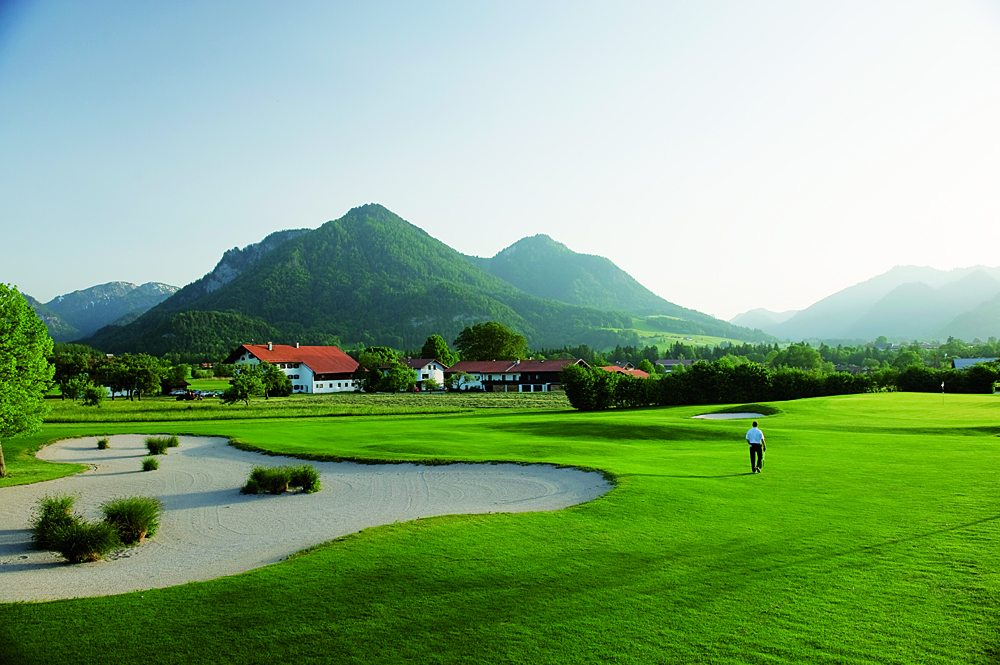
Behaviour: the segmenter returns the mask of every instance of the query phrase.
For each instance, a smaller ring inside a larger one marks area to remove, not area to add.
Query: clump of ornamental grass
[[[159,463],[158,459],[154,456],[150,455],[142,459],[142,471],[153,471],[159,469]]]
[[[106,437],[98,440],[97,443],[97,448],[101,450],[109,449],[109,439]]]
[[[107,522],[92,522],[78,519],[69,523],[55,527],[51,531],[49,549],[58,552],[73,564],[77,563],[98,561],[108,553],[120,545],[118,534],[115,528]]]
[[[179,438],[175,435],[170,435],[167,439],[167,447],[179,447]]]
[[[291,471],[288,466],[276,467],[257,466],[253,468],[246,483],[240,491],[244,494],[257,494],[262,493],[279,494],[287,491],[291,478]]]
[[[151,455],[162,455],[166,454],[166,451],[169,444],[169,437],[145,437],[145,444]]]
[[[130,546],[140,543],[147,537],[153,536],[158,528],[163,512],[163,503],[158,499],[152,497],[133,496],[112,499],[101,505],[104,521],[113,527],[121,543]]]
[[[299,488],[306,493],[311,493],[321,489],[319,474],[312,465],[304,464],[300,466],[284,466],[274,467],[260,466],[254,467],[240,493],[245,494],[256,494],[263,493],[278,494],[286,492],[290,488]]]
[[[73,524],[80,521],[80,517],[73,513],[76,497],[72,495],[62,494],[58,495],[46,496],[38,500],[33,521],[30,526],[32,542],[37,549],[48,550],[55,549],[53,533],[55,529]]]
[[[300,466],[291,467],[291,473],[289,487],[300,487],[304,493],[312,493],[320,490],[321,486],[319,474],[314,467],[308,464],[304,464]]]

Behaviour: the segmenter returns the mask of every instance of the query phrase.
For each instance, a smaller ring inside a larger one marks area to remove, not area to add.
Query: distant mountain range
[[[69,341],[87,336],[108,325],[124,325],[177,292],[179,287],[153,282],[137,285],[126,282],[111,282],[59,296],[43,304],[28,295],[28,301],[49,329],[50,335],[56,341]]]
[[[468,258],[379,205],[369,203],[314,230],[281,231],[248,248],[229,250],[211,273],[177,292],[127,325],[105,327],[83,342],[110,352],[133,351],[208,356],[223,356],[239,343],[258,341],[383,345],[414,349],[435,332],[452,341],[465,326],[488,320],[499,321],[525,335],[533,347],[553,347],[584,343],[598,347],[639,341],[632,329],[633,315],[658,314],[657,325],[688,334],[711,334],[757,342],[769,336],[672,304],[647,290],[605,258],[578,254],[545,236],[528,237],[490,259]]]
[[[883,335],[891,339],[945,339],[950,336],[969,341],[1000,335],[1000,269],[981,266],[944,271],[928,267],[898,266],[883,274],[838,292],[783,320],[766,321],[766,310],[752,310],[732,318],[730,323],[753,326],[782,339],[798,340],[809,339],[871,340]]]

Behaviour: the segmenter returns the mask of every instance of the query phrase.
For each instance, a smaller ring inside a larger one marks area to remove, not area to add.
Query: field
[[[665,346],[671,346],[676,342],[692,346],[717,346],[723,343],[738,345],[745,343],[744,341],[723,337],[704,335],[667,332],[659,330],[642,318],[634,318],[631,330],[638,334],[640,344],[651,346],[658,346],[662,351]],[[623,329],[612,329],[622,333]],[[664,319],[673,317],[660,317]]]
[[[761,420],[769,444],[763,474],[749,476],[744,421],[690,420],[705,409],[688,407],[585,414],[557,410],[481,409],[449,414],[50,424],[37,436],[3,442],[12,472],[38,467],[38,478],[52,473],[27,454],[40,443],[61,436],[125,432],[210,434],[236,437],[251,445],[290,454],[346,456],[383,460],[504,460],[569,464],[605,470],[616,478],[616,488],[594,502],[551,513],[439,517],[369,529],[311,549],[280,564],[211,582],[103,598],[7,605],[0,608],[0,663],[142,662],[147,663],[381,663],[398,662],[499,663],[996,663],[1000,658],[1000,490],[996,481],[1000,460],[1000,397],[896,394],[820,398],[775,404],[783,412]]]

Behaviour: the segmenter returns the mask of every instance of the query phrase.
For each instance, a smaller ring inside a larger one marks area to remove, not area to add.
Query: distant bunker
[[[751,412],[738,412],[734,413],[715,413],[703,414],[692,416],[692,418],[698,419],[721,420],[741,419],[760,418],[765,417],[764,414]]]

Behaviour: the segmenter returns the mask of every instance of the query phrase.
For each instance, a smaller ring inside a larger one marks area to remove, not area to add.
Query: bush
[[[167,447],[179,447],[179,440],[176,435],[172,435],[167,438]]]
[[[63,495],[45,496],[37,502],[36,515],[30,527],[32,542],[37,549],[47,550],[54,549],[53,531],[58,528],[78,522],[80,518],[72,513],[77,499],[74,495]]]
[[[151,471],[159,469],[159,463],[157,458],[153,456],[148,456],[142,459],[142,471]]]
[[[270,467],[258,466],[252,470],[247,482],[240,491],[244,494],[257,494],[263,492],[274,494],[279,494],[287,491],[291,478],[291,468],[286,466],[280,467]]]
[[[161,500],[151,497],[123,497],[108,501],[101,505],[104,520],[114,528],[121,543],[127,545],[132,545],[142,542],[147,536],[154,536],[164,509]]]
[[[109,439],[106,437],[97,441],[97,448],[101,450],[109,449]]]
[[[120,542],[115,528],[107,522],[89,522],[77,519],[65,524],[52,528],[50,536],[51,540],[47,549],[57,551],[72,563],[96,561],[102,558],[109,552],[119,546]]]
[[[314,467],[308,464],[304,464],[296,467],[291,467],[290,481],[288,486],[301,488],[304,493],[312,493],[320,490],[321,486],[319,474]]]
[[[167,447],[169,446],[169,437],[146,437],[145,440],[146,447],[151,455],[161,455],[166,454]]]
[[[312,493],[320,490],[321,486],[319,474],[312,465],[305,464],[298,466],[267,467],[263,466],[255,467],[251,472],[246,483],[241,489],[242,494],[256,494],[263,493],[280,494],[292,487],[300,488],[304,493]]]
[[[106,391],[103,387],[90,384],[88,384],[83,390],[81,397],[84,406],[88,406],[99,407],[106,397]]]

